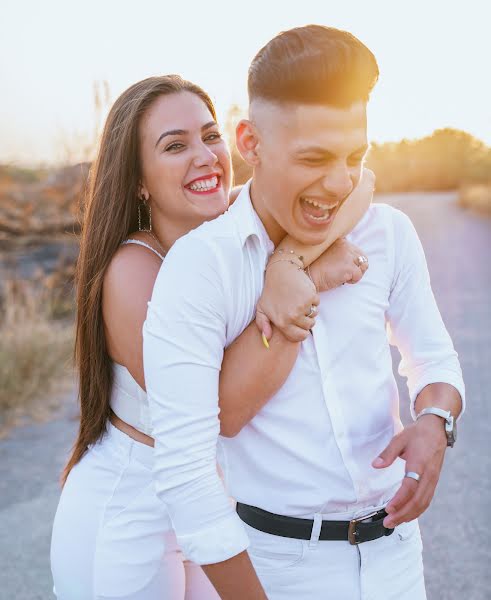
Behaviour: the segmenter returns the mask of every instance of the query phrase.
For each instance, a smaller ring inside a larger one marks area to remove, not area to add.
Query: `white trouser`
[[[51,563],[55,593],[59,600],[104,600],[108,599],[133,600],[220,600],[200,567],[185,560],[178,547],[165,507],[155,494],[152,473],[153,449],[133,440],[109,423],[108,432],[99,443],[92,446],[80,462],[72,470],[63,489],[54,522],[51,547]]]
[[[245,525],[251,544],[248,551],[257,573],[270,600],[426,600],[422,559],[422,543],[417,520],[402,524],[396,528],[392,535],[354,546],[345,541],[319,541],[318,536],[323,515],[316,515],[316,521],[310,541],[274,536]],[[358,515],[348,514],[328,515],[329,519],[347,520]],[[371,512],[367,509],[364,514]]]

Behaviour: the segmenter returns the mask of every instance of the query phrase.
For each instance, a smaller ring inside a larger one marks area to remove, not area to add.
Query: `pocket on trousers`
[[[169,518],[164,506],[158,499],[154,491],[153,483],[150,483],[122,509],[113,514],[109,520],[102,524],[97,539],[94,571],[96,596],[107,598],[116,598],[129,595],[143,589],[156,575],[161,568],[163,559],[179,552],[175,536],[172,531]]]
[[[396,527],[394,533],[391,535],[395,536],[399,542],[408,544],[412,542],[416,543],[422,546],[420,531],[418,521],[417,519],[411,521],[402,523]]]
[[[271,571],[291,568],[301,562],[304,557],[306,541],[302,540],[277,536],[262,532],[244,524],[250,541],[250,545],[248,549],[248,553],[256,570],[261,571]]]

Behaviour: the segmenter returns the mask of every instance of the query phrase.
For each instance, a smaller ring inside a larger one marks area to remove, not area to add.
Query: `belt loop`
[[[322,525],[322,514],[317,512],[314,516],[312,530],[310,539],[309,544],[309,548],[313,548],[317,546],[319,539],[320,534]]]

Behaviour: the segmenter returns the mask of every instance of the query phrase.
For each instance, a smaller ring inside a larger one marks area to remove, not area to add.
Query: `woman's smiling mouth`
[[[200,195],[213,193],[217,191],[221,186],[221,176],[218,174],[211,174],[211,175],[198,178],[183,186],[188,190],[195,194],[199,194]]]

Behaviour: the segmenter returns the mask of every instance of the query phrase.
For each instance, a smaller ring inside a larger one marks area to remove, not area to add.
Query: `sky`
[[[382,142],[425,136],[440,127],[453,127],[465,130],[491,145],[491,82],[489,63],[491,56],[491,2],[487,0],[310,0],[251,0],[240,3],[229,0],[2,0],[0,15],[0,163],[37,164],[67,160],[85,140],[90,140],[95,123],[93,84],[107,80],[113,101],[131,84],[150,75],[178,73],[204,87],[215,101],[219,118],[223,120],[231,103],[247,107],[246,79],[249,63],[260,48],[280,31],[309,23],[317,23],[349,30],[374,52],[379,64],[380,78],[369,103],[369,137],[371,141]]]

